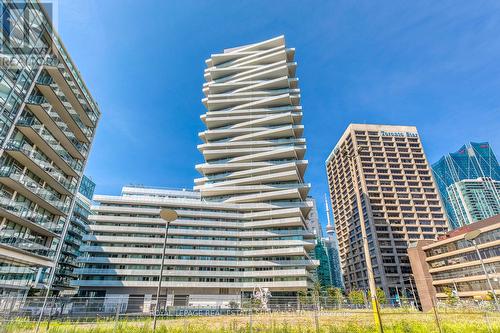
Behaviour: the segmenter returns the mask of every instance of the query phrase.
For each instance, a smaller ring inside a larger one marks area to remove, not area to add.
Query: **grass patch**
[[[252,315],[252,333],[316,333],[316,322],[321,333],[372,333],[376,332],[373,322],[373,313],[364,310],[354,311],[340,311],[323,311],[316,318],[313,312],[256,314]],[[190,317],[159,319],[156,332],[161,333],[250,333],[250,316],[243,316]],[[110,320],[101,320],[93,322],[74,322],[52,321],[47,332],[47,322],[42,322],[40,332],[61,333],[147,333],[152,332],[152,319],[139,318],[137,319],[123,319],[117,322]],[[468,313],[440,313],[439,317],[443,333],[500,333],[500,313]],[[423,313],[412,311],[398,311],[392,310],[382,312],[382,319],[385,333],[439,333],[433,313]],[[34,323],[21,319],[17,319],[4,326],[4,333],[24,333],[33,332]]]

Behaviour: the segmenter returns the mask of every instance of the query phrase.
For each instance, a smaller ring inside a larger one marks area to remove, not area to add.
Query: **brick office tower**
[[[447,231],[448,227],[441,201],[420,141],[417,128],[408,126],[396,126],[351,124],[347,129],[326,161],[326,166],[336,231],[339,243],[340,258],[346,289],[368,289],[368,284],[356,198],[348,158],[345,152],[354,157],[354,166],[361,196],[364,214],[371,257],[376,285],[384,290],[388,297],[411,297],[410,274],[411,270],[407,254],[408,242],[420,239],[433,239],[438,235]]]

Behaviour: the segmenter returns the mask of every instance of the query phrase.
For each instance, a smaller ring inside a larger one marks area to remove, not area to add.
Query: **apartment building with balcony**
[[[73,208],[70,219],[70,223],[64,240],[64,244],[61,250],[61,254],[56,271],[56,275],[53,284],[53,289],[61,294],[68,295],[73,295],[77,293],[77,288],[71,286],[71,281],[75,280],[79,277],[74,273],[74,269],[80,266],[77,259],[81,256],[80,247],[82,246],[84,237],[89,233],[89,226],[88,216],[91,215],[91,202],[95,187],[95,183],[90,179],[84,175],[81,181],[80,185]]]
[[[462,226],[486,219],[492,216],[500,214],[500,181],[485,177],[486,178],[468,179],[461,180],[454,183],[447,188],[449,202],[453,211],[455,220],[457,224]]]
[[[419,240],[411,244],[408,251],[411,265],[415,280],[420,302],[423,310],[428,312],[438,301],[447,302],[451,290],[457,299],[463,302],[481,300],[493,301],[492,297],[493,291],[500,298],[500,214],[487,219],[456,229],[442,236],[437,240]],[[484,270],[473,243],[464,237],[469,233],[478,231],[479,235],[475,239],[479,252],[484,263]]]
[[[203,175],[195,181],[194,191],[166,190],[152,188],[124,187],[121,196],[95,196],[94,214],[90,216],[92,234],[86,237],[87,244],[81,248],[86,253],[80,260],[86,266],[76,271],[82,276],[76,283],[82,295],[134,295],[149,299],[155,294],[159,275],[164,223],[159,216],[160,208],[170,208],[177,211],[179,218],[170,224],[166,253],[165,272],[162,295],[189,298],[189,302],[198,302],[204,295],[214,300],[238,299],[242,293],[251,293],[255,287],[269,288],[274,295],[295,295],[297,291],[312,287],[315,268],[318,264],[314,257],[314,234],[309,230],[307,219],[313,204],[306,199],[310,185],[304,182],[306,141],[303,137],[302,113],[298,80],[295,76],[294,50],[285,46],[284,36],[265,41],[226,50],[222,53],[214,54],[206,61],[205,80],[203,89],[206,112],[200,117],[207,129],[198,134],[202,142],[198,147],[205,160],[195,168]]]
[[[73,206],[100,113],[80,74],[50,22],[50,16],[38,1],[2,2],[1,11],[3,26],[0,77],[0,270],[0,295],[25,295],[30,288],[42,288],[53,275],[56,256],[69,224],[69,216]]]
[[[447,154],[438,161],[432,165],[432,170],[443,200],[451,228],[457,228],[499,214],[498,210],[500,206],[500,193],[497,187],[500,181],[500,166],[491,145],[487,142],[468,142],[455,152]]]
[[[156,188],[125,186],[121,196],[94,195],[97,205],[92,207],[90,234],[84,237],[85,244],[79,249],[85,254],[78,260],[85,266],[74,270],[81,278],[72,284],[79,287],[81,296],[110,296],[123,295],[144,296],[146,300],[156,294],[164,235],[165,222],[158,217],[161,208],[175,209],[180,218],[169,224],[162,295],[176,295],[181,298],[190,297],[191,302],[200,302],[205,294],[215,296],[212,300],[233,300],[239,298],[241,291],[252,291],[255,286],[267,287],[274,291],[293,291],[307,288],[311,273],[307,270],[315,267],[315,261],[308,258],[314,247],[314,239],[308,231],[291,225],[273,229],[273,223],[280,222],[284,224],[293,217],[292,211],[284,212],[276,219],[265,210],[247,214],[241,211],[239,205],[202,201],[199,191],[173,190]]]
[[[357,202],[354,186],[358,186],[360,191],[367,236],[376,284],[384,290],[387,296],[400,297],[410,296],[410,280],[411,269],[407,253],[408,243],[418,239],[433,239],[449,230],[442,204],[416,128],[412,126],[402,126],[351,124],[346,130],[326,161],[326,167],[336,234],[338,238],[341,265],[346,289],[368,289],[368,285]],[[348,155],[353,156],[355,172],[352,176]]]

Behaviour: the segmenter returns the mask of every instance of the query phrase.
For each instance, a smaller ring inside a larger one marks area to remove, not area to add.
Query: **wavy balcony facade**
[[[160,208],[175,209],[180,217],[169,225],[166,254],[165,271],[162,284],[171,295],[237,295],[251,291],[256,287],[268,287],[273,294],[292,295],[313,286],[313,271],[319,263],[313,258],[314,236],[308,228],[306,219],[313,205],[307,198],[310,185],[304,181],[306,141],[303,137],[302,110],[300,103],[300,91],[295,73],[294,50],[286,47],[284,37],[280,36],[263,42],[226,50],[207,59],[203,89],[206,113],[200,116],[207,129],[198,134],[202,142],[198,147],[205,162],[196,166],[202,177],[195,180],[194,191],[164,190],[156,188],[124,187],[121,196],[95,196],[98,206],[93,207],[94,215],[89,216],[91,235],[85,237],[86,244],[80,249],[87,254],[79,259],[85,267],[75,270],[82,278],[75,282],[83,295],[128,294],[155,294],[158,281],[163,241],[164,222],[159,217]]]

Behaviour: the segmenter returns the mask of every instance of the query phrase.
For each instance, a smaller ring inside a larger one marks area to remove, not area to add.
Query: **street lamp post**
[[[484,273],[489,287],[492,293],[494,302],[495,304],[495,308],[498,309],[499,305],[495,290],[492,285],[490,277],[487,271],[481,254],[479,250],[477,245],[476,238],[480,235],[482,231],[479,229],[467,233],[464,237],[464,239],[472,243],[474,247],[479,259]]]
[[[362,207],[360,189],[359,191],[357,176],[354,163],[362,150],[363,152],[363,147],[359,147],[355,153],[351,154],[346,150],[341,153],[348,158],[354,190],[355,190],[358,212],[360,222],[363,244],[364,254],[371,299],[372,307],[374,314],[374,318],[376,326],[379,332],[383,333],[383,327],[380,312],[379,301],[378,303],[376,286],[373,271],[366,230],[366,226]]]
[[[178,216],[175,210],[169,209],[162,209],[160,212],[160,216],[165,222],[165,227],[164,240],[161,261],[159,276],[159,279],[156,298],[156,302],[153,320],[153,332],[156,330],[157,314],[159,307],[159,299],[161,290],[161,286],[162,280],[165,254],[168,232],[169,223],[177,219]]]
[[[459,292],[458,294],[458,289],[455,279],[452,280],[454,287],[454,293],[458,300],[459,301],[460,301]]]

